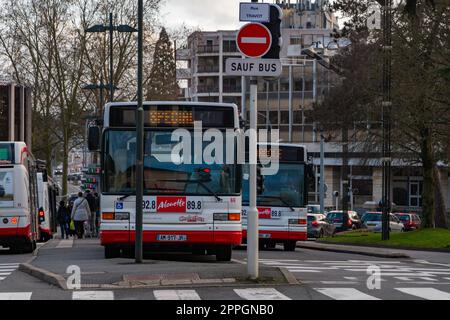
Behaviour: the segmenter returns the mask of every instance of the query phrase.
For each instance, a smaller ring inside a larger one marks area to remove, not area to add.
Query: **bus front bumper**
[[[242,231],[185,231],[181,230],[173,231],[155,230],[149,231],[145,230],[143,233],[143,244],[157,244],[162,245],[166,244],[193,245],[201,244],[208,245],[240,245],[242,242]],[[100,235],[101,245],[132,245],[135,241],[135,231],[129,231],[121,230],[123,231],[111,230],[101,230]],[[158,235],[166,235],[185,236],[187,240],[181,241],[158,241]]]

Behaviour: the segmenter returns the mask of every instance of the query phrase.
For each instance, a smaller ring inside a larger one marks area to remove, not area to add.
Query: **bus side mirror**
[[[88,147],[89,151],[93,152],[94,151],[99,151],[100,149],[100,127],[96,126],[92,126],[88,128]]]

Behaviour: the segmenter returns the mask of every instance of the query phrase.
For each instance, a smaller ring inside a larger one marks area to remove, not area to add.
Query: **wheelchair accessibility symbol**
[[[117,203],[116,204],[116,210],[122,210],[124,207],[123,203],[119,202]]]

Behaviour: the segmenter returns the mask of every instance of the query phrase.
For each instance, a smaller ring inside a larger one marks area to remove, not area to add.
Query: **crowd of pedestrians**
[[[94,237],[98,237],[99,223],[99,197],[97,193],[92,193],[87,189],[85,193],[79,192],[77,198],[67,203],[64,201],[60,201],[57,216],[57,222],[60,227],[62,239],[67,239],[71,236],[75,236],[79,239],[83,239],[85,236]]]

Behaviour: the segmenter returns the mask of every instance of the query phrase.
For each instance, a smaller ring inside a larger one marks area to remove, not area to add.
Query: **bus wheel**
[[[216,251],[216,260],[219,261],[229,261],[231,260],[232,252],[232,247],[230,246],[225,246],[221,247],[218,247]]]
[[[284,251],[295,251],[296,245],[296,241],[288,241],[284,243]]]
[[[21,249],[20,246],[16,245],[11,245],[9,248],[11,254],[19,254],[21,253]]]
[[[117,258],[120,257],[120,249],[116,247],[109,245],[105,245],[104,252],[106,260],[107,259]]]
[[[135,258],[135,248],[133,245],[131,248],[131,246],[122,249],[122,257],[131,259]]]
[[[31,253],[33,252],[35,247],[34,243],[36,242],[32,241],[29,241],[31,242],[26,242],[23,246],[21,251],[25,253]]]

